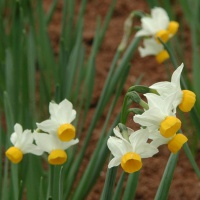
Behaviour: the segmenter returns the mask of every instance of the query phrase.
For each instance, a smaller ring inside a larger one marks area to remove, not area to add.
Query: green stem
[[[184,152],[185,150],[186,155],[188,158],[197,176],[199,180],[200,178],[200,171],[196,163],[194,158],[188,145],[188,143],[185,143],[183,146]]]
[[[53,192],[54,184],[53,180],[54,176],[54,166],[50,165],[49,168],[48,186],[47,199],[48,200],[53,199]]]
[[[112,197],[114,186],[115,181],[116,177],[116,175],[118,167],[114,167],[110,169],[108,169],[106,179],[104,186],[104,187],[100,200],[108,200],[112,199]]]
[[[172,152],[168,160],[167,165],[165,169],[164,173],[162,177],[162,179],[159,185],[159,187],[156,194],[155,199],[156,200],[166,200],[168,196],[169,191],[171,184],[174,172],[177,162],[179,153],[173,154]]]

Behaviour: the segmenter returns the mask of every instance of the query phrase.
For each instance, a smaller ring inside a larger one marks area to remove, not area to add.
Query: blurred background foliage
[[[47,12],[43,8],[43,1],[19,0],[0,0],[0,107],[1,125],[0,129],[1,159],[0,169],[2,176],[0,176],[0,198],[4,200],[11,199],[22,199],[23,195],[27,200],[44,199],[75,199],[79,200],[85,198],[98,178],[109,155],[106,143],[107,139],[112,133],[112,129],[119,121],[119,114],[111,124],[110,117],[121,94],[131,66],[130,62],[141,38],[133,38],[125,49],[117,49],[112,62],[99,100],[89,127],[84,131],[84,124],[88,116],[94,88],[96,57],[101,46],[116,4],[116,0],[112,1],[104,19],[97,18],[96,25],[96,31],[89,55],[86,55],[86,51],[83,41],[83,35],[84,17],[87,0],[79,1],[79,11],[75,12],[77,1],[71,0],[63,1],[62,16],[58,56],[54,53],[49,36],[48,29],[59,0],[53,0]],[[36,129],[35,123],[48,117],[48,104],[52,100],[58,103],[65,98],[69,99],[77,111],[77,117],[75,123],[77,130],[77,137],[84,138],[78,146],[68,151],[68,161],[63,167],[57,166],[52,169],[46,164],[46,155],[41,158],[33,155],[25,155],[23,161],[18,165],[11,164],[4,156],[5,150],[11,145],[10,138],[15,123],[21,123],[25,129]],[[180,32],[169,45],[172,56],[173,67],[177,67],[176,54],[180,61],[184,63],[184,53],[186,45],[182,39],[185,28],[185,19],[191,35],[192,55],[191,65],[192,69],[192,80],[188,76],[186,69],[184,75],[183,86],[195,91],[197,95],[197,104],[190,116],[190,129],[194,130],[193,139],[194,143],[193,150],[197,149],[200,126],[199,121],[200,106],[199,102],[200,94],[199,76],[200,72],[199,50],[200,46],[200,2],[196,0],[182,0],[178,1],[185,18],[184,19],[177,18],[169,0],[155,1],[147,1],[149,8],[160,6],[166,9],[171,19],[180,20]],[[77,182],[77,175],[80,167],[83,163],[84,156],[94,130],[105,109],[107,114],[95,149],[87,166]],[[114,200],[120,197],[125,176],[123,173],[116,190],[119,195],[115,195]],[[135,195],[133,188],[127,187],[124,193],[124,199]],[[135,177],[139,177],[138,173],[129,176],[128,185],[132,185]],[[108,188],[111,194],[114,187],[114,177]],[[115,177],[116,168],[110,174]],[[135,190],[138,183],[134,182]]]

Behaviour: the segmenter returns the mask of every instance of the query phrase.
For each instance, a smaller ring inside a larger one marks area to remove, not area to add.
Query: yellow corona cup
[[[6,155],[9,160],[16,164],[20,162],[22,160],[23,156],[23,155],[22,151],[18,148],[13,146],[14,147],[10,147],[6,152]]]
[[[167,138],[171,137],[180,129],[181,125],[181,121],[177,118],[174,116],[168,116],[161,122],[160,126],[160,130],[159,130],[162,136]]]
[[[167,29],[172,36],[176,34],[177,32],[179,27],[179,23],[175,21],[170,21],[170,22]]]
[[[121,165],[124,171],[128,173],[132,173],[137,171],[140,170],[141,166],[142,167],[141,157],[137,154],[132,152],[128,152],[130,153],[126,153],[122,158],[121,161]]]
[[[167,51],[165,50],[162,51],[158,54],[156,56],[156,60],[158,63],[162,63],[169,58],[169,55]]]
[[[157,38],[160,38],[165,44],[169,39],[169,31],[165,30],[160,30],[160,31],[156,33],[155,38],[158,43],[161,43],[159,39]]]
[[[168,142],[168,148],[172,153],[176,153],[182,148],[183,144],[184,144],[188,141],[187,137],[182,134],[178,134],[174,137],[173,138],[173,139]]]
[[[189,112],[193,107],[196,101],[196,96],[192,91],[186,90],[182,90],[183,94],[183,96],[182,101],[179,105],[180,110],[184,112]]]
[[[59,150],[52,150],[49,155],[48,158],[48,162],[53,165],[60,165],[66,162],[67,160],[67,155],[65,151],[61,149],[57,149]]]
[[[69,124],[64,124],[62,125],[58,128],[58,129],[57,133],[60,140],[62,141],[66,141],[66,142],[71,140],[75,138],[75,127],[73,125]]]

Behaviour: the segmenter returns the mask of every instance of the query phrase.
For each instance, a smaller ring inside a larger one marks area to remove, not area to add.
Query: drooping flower
[[[23,131],[22,127],[20,124],[16,123],[14,127],[14,134],[13,132],[10,138],[11,142],[14,145],[6,151],[6,156],[7,156],[9,160],[16,164],[20,162],[23,158],[23,155],[27,153],[31,153],[37,155],[42,155],[43,151],[37,146],[34,144],[33,143],[34,139],[31,130],[25,130]]]
[[[144,112],[143,114],[139,115],[138,114],[133,117],[134,121],[142,126],[146,126],[149,131],[152,132],[159,130],[159,131],[163,137],[169,138],[175,135],[178,130],[179,130],[181,126],[181,122],[175,115],[176,110],[173,107],[173,102],[176,97],[176,93],[170,95],[165,98],[163,98],[160,96],[155,94],[149,93],[144,95],[146,96],[148,103],[149,109]]]
[[[166,12],[163,8],[157,7],[156,7],[151,10],[151,16],[145,16],[141,18],[142,28],[136,33],[136,37],[141,36],[148,36],[153,37],[156,39],[159,37],[163,42],[167,42],[173,35],[175,35],[178,29],[179,25],[178,23],[174,21],[170,21],[168,16]],[[158,42],[159,44],[159,40],[157,40]]]
[[[139,47],[138,49],[140,53],[141,57],[143,57],[151,55],[155,56],[156,60],[158,63],[162,63],[163,62],[169,58],[169,55],[167,51],[165,50],[164,49],[163,45],[156,42],[157,41],[153,38],[147,38],[149,39],[144,39],[144,47]]]
[[[175,109],[178,105],[183,112],[188,112],[192,109],[194,105],[196,100],[196,96],[192,91],[186,90],[181,90],[180,80],[181,78],[181,73],[184,67],[183,62],[174,72],[172,75],[171,80],[171,82],[167,81],[159,82],[154,84],[150,86],[150,88],[155,89],[156,89],[159,94],[164,98],[172,94],[172,93],[176,93],[176,98],[174,98],[173,105]]]
[[[65,151],[63,151],[69,148],[69,147],[78,143],[80,141],[77,139],[73,139],[68,142],[62,142],[55,134],[51,134],[41,133],[34,132],[34,138],[36,142],[36,143],[43,151],[48,153],[49,154],[48,158],[48,162],[53,165],[60,165],[66,162],[67,160],[67,155]]]
[[[149,138],[152,139],[152,142],[150,143],[156,147],[158,147],[164,144],[167,144],[168,145],[168,149],[173,153],[177,153],[188,140],[188,138],[184,135],[180,133],[176,134],[173,136],[169,138],[166,138],[161,135],[159,131],[157,131],[150,134]]]
[[[42,130],[51,134],[57,134],[60,140],[65,141],[69,141],[75,138],[75,127],[70,123],[75,119],[76,115],[76,111],[73,108],[73,106],[71,102],[66,99],[59,104],[53,103],[55,102],[50,102],[49,107],[50,117],[51,118],[40,123],[37,123],[38,128]]]
[[[151,157],[158,152],[158,149],[154,146],[148,143],[147,142],[149,134],[148,130],[142,129],[139,130],[134,132],[133,130],[129,129],[129,133],[126,134],[128,135],[127,139],[124,138],[118,127],[117,127],[113,129],[115,136],[110,137],[107,142],[108,147],[114,157],[110,162],[109,161],[108,168],[110,168],[116,166],[120,164],[124,171],[128,173],[132,173],[137,171],[141,169],[142,165],[142,163],[141,159]]]

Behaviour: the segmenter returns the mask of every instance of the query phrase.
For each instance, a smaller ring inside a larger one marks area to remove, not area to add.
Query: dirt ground
[[[97,102],[112,60],[115,52],[121,40],[123,33],[123,23],[131,11],[140,9],[149,13],[149,8],[145,0],[138,1],[128,0],[118,0],[108,29],[103,43],[96,59],[96,77],[95,92],[93,96],[93,101]],[[166,146],[160,148],[160,153],[150,159],[145,159],[141,173],[135,199],[138,200],[149,200],[154,199],[155,194],[160,181],[169,156],[169,153]],[[200,184],[182,149],[179,157],[178,164],[176,168],[169,195],[169,200],[200,200]],[[124,93],[135,82],[141,73],[144,73],[144,77],[141,84],[150,85],[158,81],[167,80],[166,70],[164,65],[158,65],[153,57],[140,58],[138,51],[133,57],[131,70],[124,88]],[[87,5],[85,18],[84,39],[85,44],[89,52],[91,46],[90,42],[94,36],[97,16],[100,15],[103,20],[110,4],[111,0],[89,0]],[[59,31],[62,5],[60,4],[57,8],[55,16],[53,17],[53,21],[49,28],[50,36],[56,53],[58,51]],[[89,195],[86,199],[89,200],[98,200],[100,196],[105,179],[107,167],[101,172],[101,176],[92,189]],[[84,161],[85,165],[89,161],[91,153],[94,147],[98,139],[98,127],[96,133],[92,139],[91,144],[95,144],[91,147],[87,151]],[[45,4],[46,8],[51,1],[46,0]],[[186,62],[189,62],[190,56],[188,55]],[[197,160],[199,167],[200,165],[200,159]],[[130,118],[128,123],[132,123]],[[198,155],[200,155],[199,151]]]

